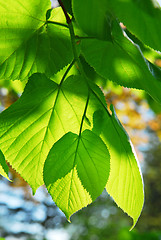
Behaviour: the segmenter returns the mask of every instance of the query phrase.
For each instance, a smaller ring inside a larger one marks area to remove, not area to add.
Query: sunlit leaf
[[[9,180],[10,180],[8,176],[8,173],[9,169],[4,157],[3,153],[0,151],[0,174]]]
[[[117,118],[112,107],[112,115],[110,115],[106,108],[104,97],[99,88],[98,88],[92,84],[92,92],[87,113],[87,117],[93,124],[93,130],[98,136],[99,134],[108,148],[110,155],[110,174],[108,182],[106,187],[107,191],[112,197],[119,207],[131,217],[133,218],[133,228],[136,223],[139,217],[143,207],[144,199],[143,183],[139,165],[133,147],[127,134]],[[93,116],[91,119],[92,113],[93,111]]]
[[[161,9],[159,5],[156,0],[125,0],[127,1],[119,0],[114,1],[112,0],[107,0],[108,4],[109,10],[112,10],[116,17],[118,17],[121,22],[123,22],[126,27],[141,40],[147,45],[157,50],[161,51],[161,35],[159,34],[160,30],[161,14]]]
[[[137,221],[143,207],[144,200],[143,183],[142,176],[141,172],[135,151],[130,139],[125,130],[120,123],[113,108],[111,108],[112,112],[112,116],[111,118],[112,122],[111,127],[111,131],[107,131],[107,125],[105,124],[103,135],[102,133],[105,143],[109,146],[111,157],[111,170],[109,179],[106,186],[107,191],[113,198],[119,207],[121,207],[127,214],[133,218],[133,225],[131,229],[134,227]],[[113,131],[115,131],[115,137],[113,137]]]
[[[44,181],[46,185],[48,190],[57,206],[64,212],[68,220],[73,213],[86,206],[95,200],[102,192],[105,187],[109,175],[110,165],[110,159],[108,151],[106,146],[103,142],[100,137],[88,130],[86,130],[79,136],[70,132],[65,135],[56,143],[55,143],[50,152],[45,163],[44,170]]]
[[[94,39],[86,39],[82,40],[81,47],[84,56],[87,62],[103,77],[113,81],[120,85],[125,87],[141,89],[145,90],[157,101],[161,104],[161,96],[160,92],[161,86],[161,73],[160,69],[155,67],[144,58],[139,48],[129,40],[123,36],[122,32],[117,23],[113,23],[113,42]]]
[[[85,155],[85,147],[81,150],[83,144],[88,145],[87,152],[94,154],[93,158],[97,160],[94,148],[97,149],[97,145],[101,141],[101,145],[104,146],[102,142],[96,135],[101,137],[109,150],[111,158],[111,170],[108,184],[110,185],[110,179],[117,177],[117,181],[111,181],[116,192],[119,183],[119,190],[122,194],[116,196],[111,189],[106,188],[118,205],[133,218],[135,224],[141,212],[143,203],[143,187],[140,172],[135,157],[129,144],[129,140],[120,126],[113,116],[110,115],[106,108],[106,104],[103,95],[97,86],[91,83],[87,88],[86,80],[79,76],[72,76],[67,78],[63,83],[59,85],[45,77],[43,74],[34,74],[30,79],[20,99],[0,115],[0,147],[6,158],[13,168],[20,173],[23,178],[30,184],[34,192],[39,186],[43,184],[43,167],[48,154],[54,143],[58,141],[65,134],[71,131],[70,135],[72,139],[82,139],[78,145],[78,152],[82,150]],[[73,149],[77,151],[74,144],[70,147],[73,140],[68,139],[68,134],[64,137],[52,148],[58,148],[56,155],[53,161],[59,161],[56,159],[61,158],[64,162],[66,158],[65,147],[69,155]],[[64,203],[60,206],[60,198],[56,200],[61,209],[64,211],[68,218],[74,212],[91,202],[97,196],[90,192],[86,201],[81,205],[76,203],[72,210],[68,211],[68,207]],[[91,143],[87,143],[84,137],[79,136],[81,123],[83,132],[88,129],[96,134],[87,133],[87,139],[91,138],[95,147],[91,149]],[[125,178],[121,177],[124,171],[130,181],[126,181],[126,189],[125,186]],[[46,186],[52,184],[52,178],[46,178]],[[89,93],[89,101],[87,107],[87,111],[84,117],[84,110],[87,103],[87,97]],[[70,173],[65,176],[65,180],[69,179],[71,174],[67,164],[67,169]],[[99,193],[95,188],[97,195],[102,192],[103,184]],[[57,175],[54,172],[53,176],[56,182]],[[83,180],[83,186],[88,189]],[[64,160],[60,157],[64,153]],[[63,177],[61,184],[65,184]],[[60,188],[58,189],[56,195],[58,196]],[[58,153],[61,147],[63,152]],[[57,168],[52,171],[56,171],[59,167],[57,164]],[[70,167],[73,161],[71,157]],[[55,194],[51,190],[52,197]],[[50,152],[55,154],[55,150]],[[75,169],[72,174],[76,174]],[[52,185],[54,190],[56,185]],[[132,198],[132,202],[129,206],[129,204]],[[97,158],[100,159],[102,154]],[[60,170],[58,174],[62,173]]]
[[[87,97],[87,89],[86,84],[82,81],[73,77],[69,77],[61,86],[50,80],[42,74],[34,74],[30,79],[22,95],[18,101],[10,106],[9,108],[0,114],[0,147],[7,160],[17,172],[19,172],[24,179],[30,184],[34,192],[35,192],[38,187],[43,184],[43,166],[48,153],[55,142],[65,134],[70,131],[74,133],[78,134],[83,113]]]
[[[46,73],[49,77],[58,71],[72,61],[72,52],[69,37],[69,32],[67,28],[56,24],[46,23],[46,11],[51,8],[51,4],[49,0],[45,1],[36,0],[24,1],[20,0],[16,1],[7,0],[0,4],[0,13],[1,17],[0,22],[0,79],[9,79],[13,80],[20,79],[26,79],[34,73],[37,72]],[[60,7],[58,11],[62,11]]]
[[[107,0],[97,1],[99,0],[87,0],[89,1],[83,0],[73,0],[73,10],[75,18],[79,25],[82,29],[88,36],[95,37],[101,39],[108,39],[110,36],[110,15],[108,15],[107,11],[108,7],[108,3]]]

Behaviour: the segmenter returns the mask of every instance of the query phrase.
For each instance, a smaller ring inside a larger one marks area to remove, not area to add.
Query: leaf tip
[[[6,174],[2,175],[2,174],[0,175],[5,178],[10,182],[13,182],[13,180],[11,180],[9,176]]]
[[[71,223],[71,218],[72,214],[67,213],[69,212],[64,212],[61,208],[61,210],[65,215],[66,218],[69,223]]]
[[[33,197],[36,193],[37,189],[38,188],[34,186],[30,184],[30,186],[32,191]]]
[[[70,217],[66,219],[68,220],[67,221],[70,223],[71,223]]]
[[[137,220],[133,219],[133,224],[129,230],[130,231],[132,231],[134,228],[138,220],[137,218]]]
[[[7,176],[6,179],[10,182],[12,183],[13,182],[12,178],[11,180],[9,176]]]

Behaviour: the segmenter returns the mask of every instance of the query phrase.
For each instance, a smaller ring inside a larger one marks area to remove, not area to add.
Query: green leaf
[[[129,137],[119,121],[113,107],[111,107],[112,115],[111,119],[112,121],[111,125],[106,123],[104,128],[103,137],[105,142],[110,149],[111,161],[111,170],[109,179],[106,186],[107,191],[112,197],[120,208],[122,208],[127,214],[133,218],[133,225],[131,229],[134,227],[139,217],[143,206],[144,200],[143,181],[141,172],[135,151]],[[107,125],[111,130],[112,131],[107,131]],[[115,131],[115,137],[113,136]]]
[[[4,157],[3,153],[2,153],[0,149],[0,173],[1,175],[9,180],[10,180],[8,176],[8,173],[9,169]]]
[[[114,1],[112,0],[107,0],[109,10],[112,10],[116,17],[120,18],[119,19],[128,29],[130,31],[134,34],[142,41],[147,45],[157,50],[161,51],[161,39],[160,30],[161,14],[161,10],[159,4],[154,0],[125,0],[127,1],[119,0]]]
[[[35,192],[38,187],[43,184],[43,166],[49,151],[55,142],[61,138],[66,133],[70,131],[74,133],[78,134],[82,117],[88,94],[88,90],[84,81],[82,81],[73,77],[69,77],[63,84],[59,85],[52,81],[42,74],[34,74],[29,80],[23,93],[19,100],[0,114],[0,148],[7,160],[16,171],[20,173],[23,178],[29,183],[33,190]]]
[[[125,37],[124,37],[120,28],[116,22],[113,23],[113,30],[112,34],[113,38],[113,42],[94,39],[86,39],[82,40],[81,45],[82,52],[87,62],[103,77],[115,82],[120,85],[125,87],[141,89],[145,90],[157,101],[161,104],[161,96],[160,92],[161,86],[161,76],[159,80],[159,76],[161,75],[160,69],[155,67],[144,58],[139,48],[129,40]]]
[[[68,27],[66,22],[66,18],[63,11],[61,7],[57,7],[53,9],[49,9],[47,12],[49,13],[47,13],[48,21],[53,21],[54,23],[55,25],[55,23],[59,25],[61,24],[67,27]]]
[[[105,187],[109,175],[110,165],[110,157],[106,146],[103,142],[100,137],[88,130],[86,130],[79,136],[70,132],[65,135],[56,143],[54,145],[50,151],[44,166],[44,181],[46,185],[48,190],[57,206],[64,212],[68,220],[70,220],[70,216],[81,208],[85,207],[96,199],[102,192]]]
[[[49,0],[45,1],[35,0],[26,1],[18,0],[13,1],[7,0],[0,4],[0,13],[1,17],[0,24],[0,79],[9,79],[13,80],[20,79],[26,79],[34,73],[37,72],[46,73],[47,76],[51,76],[72,61],[72,52],[68,29],[66,27],[46,22],[46,11],[52,6]],[[60,7],[58,11],[62,11]],[[56,14],[55,19],[58,18]]]
[[[143,181],[138,161],[129,138],[126,132],[120,123],[112,108],[112,115],[107,111],[106,104],[104,97],[100,89],[95,85],[91,83],[92,94],[90,94],[89,107],[88,107],[86,115],[93,126],[93,131],[102,138],[108,149],[110,154],[110,174],[108,182],[106,187],[107,191],[112,197],[119,207],[131,217],[133,218],[133,224],[132,228],[134,227],[139,217],[143,207],[144,199]]]
[[[160,103],[159,105],[156,101],[152,100],[154,99],[149,96],[151,95],[145,94],[144,95],[145,100],[146,99],[151,110],[157,115],[157,114],[161,114],[161,110]]]
[[[73,10],[75,18],[81,28],[88,36],[95,37],[101,39],[109,39],[110,37],[110,21],[111,15],[107,12],[108,8],[108,1],[106,0],[99,1],[97,0],[87,0],[89,1],[83,0],[73,0],[72,5],[73,3]]]
[[[4,155],[8,161],[21,175],[31,186],[34,192],[39,186],[43,184],[43,171],[44,163],[53,144],[59,140],[65,134],[69,132],[79,135],[80,131],[80,127],[82,124],[82,131],[88,129],[92,131],[98,136],[100,136],[108,148],[111,156],[111,170],[108,185],[113,184],[112,189],[109,188],[109,192],[119,206],[133,218],[135,224],[139,216],[142,209],[144,199],[143,194],[143,184],[138,166],[128,139],[119,123],[115,120],[114,116],[111,116],[107,110],[104,97],[100,89],[95,85],[91,83],[89,87],[81,76],[72,76],[67,78],[63,83],[57,84],[47,78],[42,74],[34,74],[29,80],[23,94],[17,102],[0,114],[0,147]],[[115,196],[113,189],[118,190],[122,195]],[[85,106],[87,106],[87,111],[84,117]],[[96,144],[99,140],[95,137],[96,141],[92,144]],[[110,183],[112,178],[117,180]],[[125,181],[126,174],[129,181]],[[53,146],[59,146],[59,142]],[[89,98],[88,107],[87,104],[89,94]],[[89,197],[86,202],[89,203]],[[83,207],[79,205],[79,208]]]

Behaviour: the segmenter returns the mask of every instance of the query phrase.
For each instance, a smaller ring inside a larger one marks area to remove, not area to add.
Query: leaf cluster
[[[95,0],[60,0],[60,7],[51,10],[51,1],[30,0],[26,1],[18,0],[7,0],[0,4],[0,80],[18,80],[28,82],[20,99],[0,114],[0,159],[1,163],[0,172],[5,178],[9,172],[5,159],[30,185],[34,193],[39,186],[45,184],[55,203],[65,214],[68,220],[73,213],[93,202],[102,192],[104,187],[120,208],[133,218],[133,228],[136,223],[142,209],[144,201],[143,183],[142,176],[135,152],[128,135],[118,119],[113,106],[107,106],[102,90],[96,85],[95,80],[99,77],[107,81],[112,81],[121,86],[145,90],[155,100],[161,104],[161,69],[146,59],[138,42],[160,52],[161,50],[159,30],[161,21],[161,11],[159,6],[150,0],[118,0],[114,1],[108,0],[99,1]],[[121,23],[126,26],[129,34],[125,30]]]

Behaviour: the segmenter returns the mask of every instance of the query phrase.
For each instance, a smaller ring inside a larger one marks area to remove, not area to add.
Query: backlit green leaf
[[[51,8],[51,4],[49,0],[43,1],[38,0],[22,1],[23,0],[15,1],[7,0],[0,3],[0,17],[1,15],[0,24],[0,79],[9,79],[13,80],[18,79],[27,79],[31,75],[36,72],[46,73],[49,77],[71,62],[72,58],[71,44],[69,38],[69,32],[67,28],[56,24],[46,23],[46,11]],[[58,11],[62,11],[60,7]]]
[[[34,74],[30,79],[22,95],[18,101],[10,106],[9,108],[0,114],[0,147],[7,160],[17,172],[19,172],[24,179],[30,184],[34,192],[35,192],[38,187],[43,184],[43,166],[48,153],[55,142],[65,134],[70,131],[77,134],[79,133],[80,124],[87,98],[87,89],[86,84],[82,81],[73,77],[70,77],[60,86],[47,78],[42,74]]]
[[[61,156],[65,150],[73,151],[73,146],[69,146],[73,140],[68,139],[68,135],[63,135],[71,131],[70,137],[78,142],[81,123],[82,123],[82,131],[89,129],[97,135],[101,137],[109,150],[111,158],[111,168],[109,180],[107,187],[108,191],[119,206],[133,218],[135,224],[139,216],[142,209],[144,199],[143,194],[143,187],[142,180],[138,166],[128,139],[122,128],[113,115],[111,116],[107,110],[105,101],[100,89],[95,85],[90,83],[90,91],[85,81],[81,76],[72,76],[66,79],[63,83],[59,85],[48,79],[42,74],[34,74],[30,79],[20,99],[0,115],[0,147],[6,158],[9,162],[31,186],[34,192],[43,182],[43,167],[48,154],[54,143],[64,136],[58,143],[54,145],[54,149],[58,147],[57,153],[62,148]],[[81,205],[76,203],[70,212],[64,202],[61,207],[59,197],[56,201],[68,217],[75,211],[90,203],[95,197],[91,192],[86,201]],[[71,173],[67,165],[66,177],[62,179],[61,186],[65,185],[65,180],[69,180]],[[96,149],[97,144],[100,140],[94,135],[90,133],[86,139],[95,137],[95,141],[93,140],[94,149]],[[47,177],[46,182],[47,186],[52,183],[52,178]],[[83,141],[86,147],[87,142],[80,135],[81,139],[78,151]],[[91,143],[89,143],[87,150],[91,153]],[[86,105],[87,111],[84,117],[84,111]],[[87,106],[87,97],[89,93],[89,101]],[[56,180],[57,175],[53,174],[54,179]],[[52,189],[51,191],[52,196],[54,196]],[[75,169],[72,174],[76,174]],[[88,188],[83,181],[83,185]],[[115,196],[115,191],[119,193]],[[69,162],[70,166],[73,163]],[[54,171],[57,171],[58,166]],[[83,189],[80,184],[80,189]],[[56,194],[58,194],[59,188]]]
[[[93,126],[93,131],[102,138],[108,149],[110,154],[110,174],[108,182],[106,187],[107,191],[112,197],[119,207],[131,217],[133,218],[133,228],[136,223],[139,217],[143,207],[144,199],[143,183],[141,174],[138,162],[134,152],[133,147],[128,136],[114,113],[114,111],[112,108],[112,115],[110,115],[106,108],[106,103],[104,97],[99,88],[98,89],[93,83],[91,86],[92,92],[87,111],[87,116]]]
[[[99,1],[97,0],[87,0],[89,1],[83,0],[73,0],[73,10],[75,18],[79,25],[82,29],[88,36],[95,37],[101,39],[108,39],[110,36],[110,15],[107,11],[108,7],[108,1],[106,0]]]
[[[8,176],[8,173],[9,169],[7,164],[6,163],[3,153],[0,151],[0,174],[9,180],[10,180]]]
[[[110,165],[110,159],[108,151],[105,145],[99,136],[88,130],[86,130],[79,136],[70,132],[65,135],[56,143],[55,143],[50,152],[45,163],[44,170],[44,181],[46,185],[48,190],[57,206],[64,212],[68,220],[73,213],[86,206],[95,200],[102,192],[105,187],[109,175]]]
[[[106,186],[107,191],[112,197],[120,208],[122,208],[127,214],[133,218],[133,225],[131,229],[134,227],[137,221],[143,207],[144,200],[143,183],[142,176],[136,154],[133,146],[125,130],[120,123],[113,108],[111,108],[112,111],[111,124],[110,126],[106,121],[102,134],[103,138],[110,150],[111,160],[111,170],[109,179]],[[111,130],[107,129],[107,125]],[[115,131],[115,137],[113,136]]]
[[[124,24],[128,29],[147,45],[157,50],[161,51],[161,37],[160,33],[161,13],[161,9],[159,5],[156,0],[125,0],[127,1],[119,0],[114,1],[112,0],[107,0],[109,8],[110,9],[112,10],[116,17],[118,17],[120,21],[124,23]]]
[[[93,39],[82,40],[81,47],[83,53],[87,62],[103,77],[113,81],[122,86],[132,88],[136,88],[145,90],[157,101],[161,104],[161,96],[160,92],[161,86],[161,80],[157,77],[160,75],[161,77],[160,69],[157,69],[157,75],[155,67],[146,60],[141,53],[138,47],[125,37],[123,35],[117,23],[114,23],[113,28],[113,42]]]

